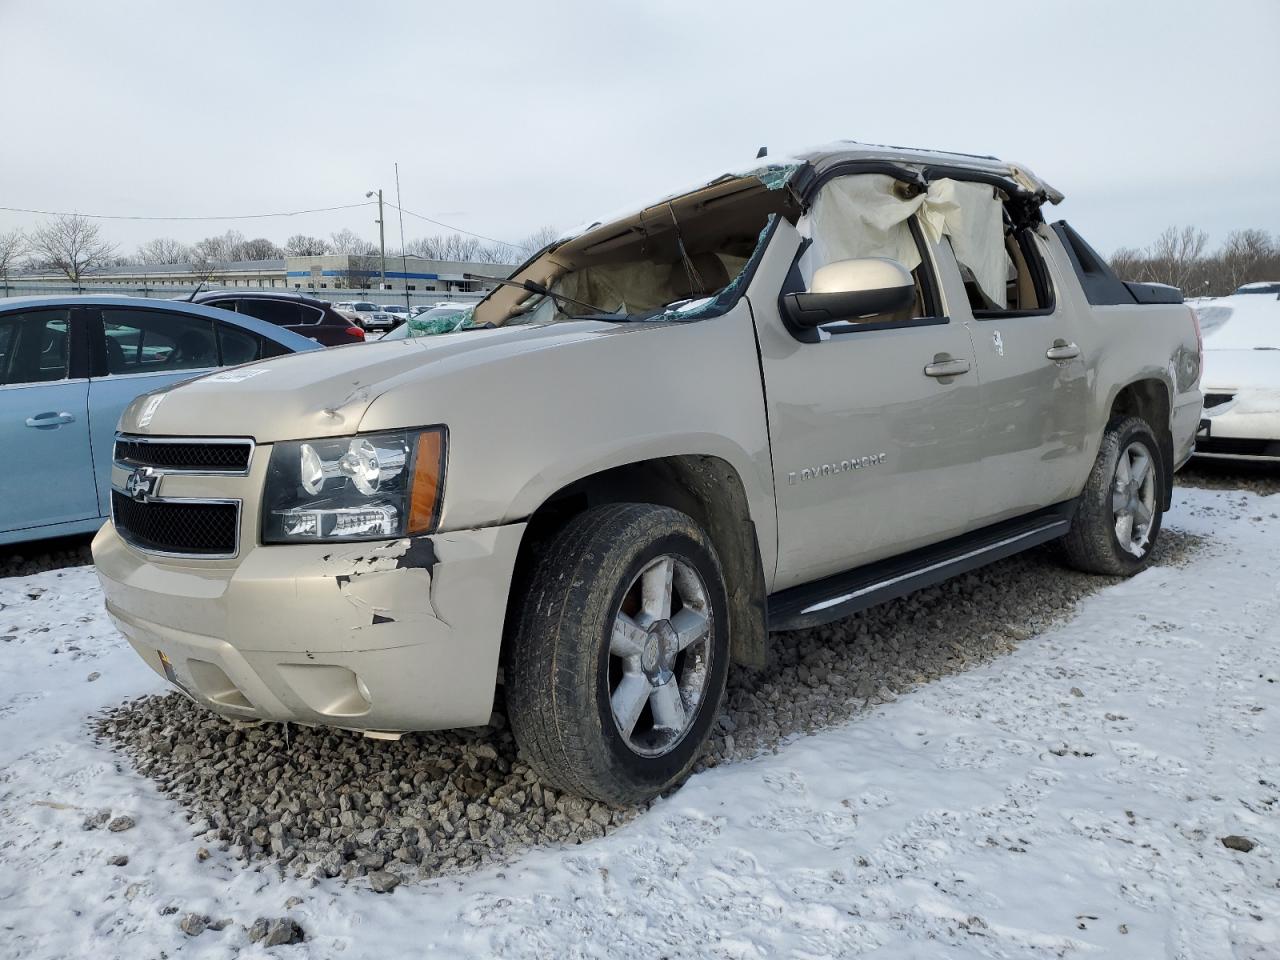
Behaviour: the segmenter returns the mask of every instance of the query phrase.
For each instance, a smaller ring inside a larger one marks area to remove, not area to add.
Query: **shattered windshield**
[[[736,297],[736,284],[759,245],[770,218],[780,215],[794,223],[800,214],[798,199],[787,186],[795,166],[776,166],[721,178],[701,188],[652,205],[626,217],[594,226],[541,252],[512,275],[508,282],[491,291],[476,307],[465,327],[536,324],[588,318],[616,321],[670,319],[685,320],[704,315],[714,307],[726,309]]]
[[[397,328],[384,336],[383,340],[406,339],[454,332],[465,329],[470,329],[468,322],[472,316],[473,308],[446,307],[437,307],[409,318]]]
[[[748,264],[764,243],[769,223],[779,215],[794,224],[800,215],[799,200],[787,187],[795,166],[774,166],[722,178],[696,190],[660,202],[625,217],[591,227],[540,252],[471,309],[448,308],[432,310],[408,320],[397,339],[512,325],[534,325],[578,319],[599,319],[611,321],[692,320],[722,312],[736,300],[738,284]]]

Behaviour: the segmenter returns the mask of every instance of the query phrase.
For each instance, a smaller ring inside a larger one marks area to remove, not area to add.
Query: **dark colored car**
[[[194,302],[251,316],[300,334],[327,346],[334,346],[362,342],[365,338],[364,330],[340,314],[326,301],[284,291],[239,291],[218,290],[204,292],[195,296]]]

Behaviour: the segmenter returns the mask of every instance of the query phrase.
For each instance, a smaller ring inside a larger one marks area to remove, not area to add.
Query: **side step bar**
[[[834,621],[875,605],[892,600],[1067,534],[1078,501],[1072,500],[924,548],[775,593],[768,598],[768,626],[771,631],[803,629]]]

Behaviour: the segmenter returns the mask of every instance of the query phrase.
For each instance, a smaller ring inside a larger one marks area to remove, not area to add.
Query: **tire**
[[[612,504],[595,507],[575,517],[555,536],[537,562],[520,603],[506,671],[506,694],[512,730],[525,758],[540,776],[565,791],[619,805],[639,803],[682,781],[696,761],[719,710],[725,686],[729,657],[727,601],[720,564],[709,538],[689,516],[670,508],[644,504]],[[665,583],[667,617],[661,614]],[[616,719],[614,703],[622,708],[623,719]],[[628,733],[622,729],[634,717]]]
[[[1164,463],[1154,433],[1145,421],[1137,417],[1114,417],[1106,427],[1098,455],[1083,492],[1070,532],[1060,541],[1068,563],[1081,571],[1103,575],[1132,576],[1148,565],[1161,528],[1166,485]],[[1147,467],[1141,481],[1135,481],[1137,459],[1145,455]],[[1129,536],[1125,536],[1124,517],[1130,515]],[[1143,516],[1148,510],[1150,514],[1143,531]]]

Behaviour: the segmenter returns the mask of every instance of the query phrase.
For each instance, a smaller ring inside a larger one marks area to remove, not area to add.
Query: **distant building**
[[[210,288],[286,289],[324,297],[323,291],[369,291],[365,295],[376,299],[379,294],[478,293],[493,285],[466,279],[467,274],[503,278],[511,274],[512,265],[478,262],[437,261],[414,257],[387,257],[384,285],[379,256],[328,255],[225,263],[213,267],[188,264],[140,264],[103,267],[82,278],[82,286],[99,291],[148,294],[154,290],[190,289],[201,283]],[[11,274],[7,295],[18,295],[38,287],[67,285],[66,276],[56,271],[40,270]]]
[[[440,261],[414,257],[387,256],[384,284],[380,256],[325,255],[287,258],[286,278],[290,289],[319,291],[326,288],[379,290],[403,293],[407,289],[411,292],[475,292],[486,289],[493,285],[466,279],[468,273],[504,279],[512,272],[512,265],[477,262]]]

